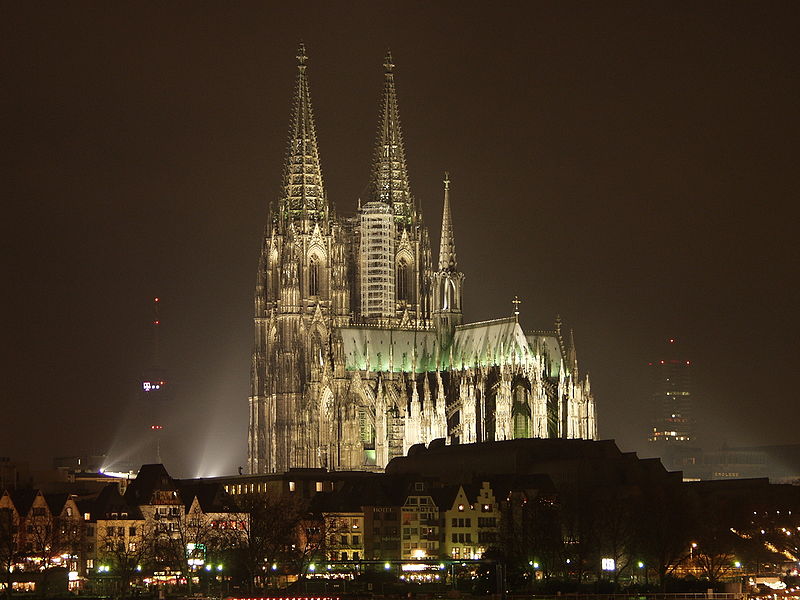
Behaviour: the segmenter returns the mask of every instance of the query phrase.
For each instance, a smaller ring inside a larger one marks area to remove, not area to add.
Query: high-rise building
[[[351,217],[340,217],[325,194],[309,88],[307,57],[300,47],[283,184],[278,201],[272,205],[261,252],[254,301],[255,346],[252,354],[249,443],[250,473],[282,472],[291,467],[322,467],[341,470],[378,470],[416,444],[444,438],[448,444],[511,439],[515,437],[594,438],[596,434],[594,403],[587,376],[580,374],[571,333],[563,334],[560,318],[551,329],[525,332],[517,316],[463,325],[463,274],[457,265],[448,176],[444,182],[444,208],[438,264],[433,262],[428,230],[409,183],[391,55],[387,55],[369,195]]]
[[[678,350],[676,340],[670,337],[667,342],[660,358],[650,363],[652,394],[651,398],[652,422],[649,438],[651,443],[673,446],[688,446],[696,443],[691,374],[691,361],[686,359]]]

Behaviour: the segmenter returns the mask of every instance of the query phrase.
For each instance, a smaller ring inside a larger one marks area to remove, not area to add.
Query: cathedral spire
[[[281,202],[282,217],[289,220],[305,219],[318,220],[327,213],[320,162],[307,73],[305,46],[302,42],[298,47],[296,84],[293,100]]]
[[[387,52],[384,64],[385,73],[384,90],[380,111],[373,165],[371,200],[390,204],[397,220],[409,224],[413,218],[414,208],[413,199],[411,195],[401,130],[395,85],[391,52]]]
[[[452,218],[449,197],[449,186],[450,184],[449,173],[445,172],[444,187],[444,199],[442,223],[440,243],[439,260],[439,269],[443,271],[445,270],[456,271],[457,269],[456,252],[452,224]]]

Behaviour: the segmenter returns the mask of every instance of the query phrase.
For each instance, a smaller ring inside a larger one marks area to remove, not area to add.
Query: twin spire
[[[325,197],[307,71],[305,46],[301,43],[298,49],[296,83],[293,101],[280,212],[284,218],[319,220],[327,214],[328,209]],[[384,63],[384,88],[380,111],[373,165],[370,199],[392,205],[397,222],[409,226],[416,218],[410,187],[398,108],[391,53],[387,52]],[[449,200],[449,177],[446,173],[444,184],[444,205],[439,265],[440,270],[456,270],[456,257]]]
[[[393,72],[394,67],[391,52],[387,52],[384,63],[385,74],[384,79],[384,91],[380,109],[373,163],[373,171],[371,185],[371,200],[389,204],[393,207],[396,218],[400,223],[409,224],[414,216],[414,205],[410,189]]]
[[[284,175],[284,184],[282,196],[282,216],[291,219],[300,217],[319,221],[327,212],[317,141],[308,81],[305,48],[301,42],[298,50],[297,61],[297,73],[290,125],[289,138]]]

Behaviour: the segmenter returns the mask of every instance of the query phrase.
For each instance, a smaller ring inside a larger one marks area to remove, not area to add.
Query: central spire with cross
[[[457,271],[457,266],[456,255],[449,195],[449,190],[450,182],[449,173],[445,172],[443,181],[444,187],[444,200],[440,243],[439,260],[439,270]]]

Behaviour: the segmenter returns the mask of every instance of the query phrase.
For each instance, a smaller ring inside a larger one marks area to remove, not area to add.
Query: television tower
[[[150,324],[151,338],[151,351],[150,364],[146,370],[140,382],[140,395],[147,414],[149,418],[146,422],[155,447],[156,463],[162,463],[160,447],[164,428],[161,418],[161,406],[169,397],[170,387],[165,369],[161,366],[160,349],[160,334],[161,320],[159,312],[160,297],[154,297],[153,302],[153,316]]]

